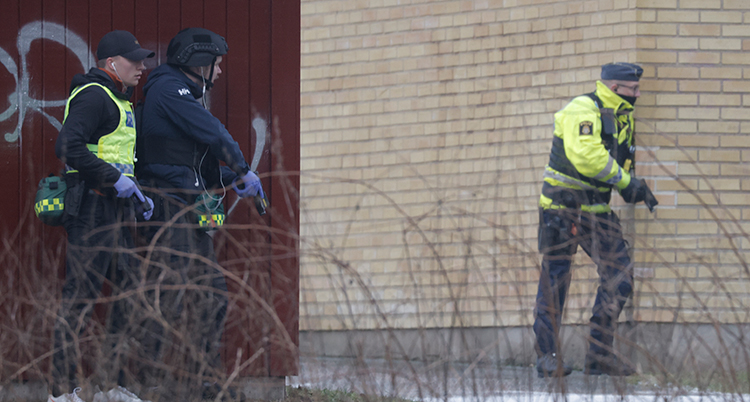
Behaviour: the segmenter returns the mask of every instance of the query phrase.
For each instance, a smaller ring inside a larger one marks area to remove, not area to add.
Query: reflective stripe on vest
[[[110,133],[103,136],[99,139],[97,144],[87,144],[87,148],[96,156],[108,163],[126,176],[134,176],[134,154],[136,134],[135,125],[135,117],[133,111],[132,105],[129,101],[117,98],[109,89],[102,85],[97,83],[90,83],[79,87],[73,91],[66,104],[64,117],[67,118],[71,100],[84,89],[91,86],[98,86],[103,89],[113,101],[119,110],[120,116],[118,126]],[[75,170],[68,170],[68,172],[75,172]]]

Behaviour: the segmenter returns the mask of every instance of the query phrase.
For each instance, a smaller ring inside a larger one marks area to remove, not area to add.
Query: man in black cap
[[[142,194],[134,178],[135,121],[132,105],[129,100],[145,69],[144,59],[154,57],[154,52],[142,48],[134,36],[127,31],[112,31],[102,38],[97,49],[98,67],[73,77],[63,125],[56,142],[55,153],[66,166],[65,178],[68,189],[65,200],[64,226],[67,233],[66,278],[63,286],[60,319],[56,320],[52,392],[58,394],[75,390],[79,376],[81,347],[87,348],[79,337],[86,328],[95,302],[105,281],[109,284],[114,295],[131,288],[140,280],[126,250],[132,248],[133,242],[127,222],[150,219],[154,203]],[[103,364],[92,369],[107,382],[123,382],[122,341],[129,338],[121,335],[126,331],[135,296],[120,297],[113,303],[108,319],[110,339],[105,346],[111,347],[97,363]],[[77,400],[74,392],[49,400],[58,401]]]
[[[549,162],[545,169],[540,203],[539,250],[543,257],[536,303],[534,328],[537,344],[537,369],[539,376],[566,376],[573,369],[562,361],[559,334],[565,300],[570,283],[571,261],[579,245],[597,265],[600,281],[590,323],[589,349],[586,356],[585,373],[592,375],[628,376],[635,372],[632,365],[615,356],[613,348],[615,326],[620,313],[633,288],[633,268],[618,218],[609,205],[611,190],[616,188],[627,203],[645,202],[651,210],[657,203],[644,180],[634,178],[634,128],[633,109],[640,92],[639,81],[644,69],[632,63],[613,63],[602,66],[601,80],[596,82],[596,92],[576,97],[555,115],[553,141]]]

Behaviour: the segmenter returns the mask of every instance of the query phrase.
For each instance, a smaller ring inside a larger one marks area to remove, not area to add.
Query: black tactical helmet
[[[202,28],[187,28],[180,31],[170,42],[167,51],[167,63],[179,66],[190,67],[208,66],[213,64],[215,58],[226,54],[228,50],[228,46],[225,39],[221,36],[209,30]]]

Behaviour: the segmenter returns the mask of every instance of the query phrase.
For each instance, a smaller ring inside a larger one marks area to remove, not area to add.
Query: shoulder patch
[[[592,135],[593,133],[593,123],[589,121],[584,121],[580,123],[579,128],[579,135]]]
[[[182,96],[187,95],[189,95],[191,93],[189,89],[187,88],[182,88],[178,90],[178,94]]]

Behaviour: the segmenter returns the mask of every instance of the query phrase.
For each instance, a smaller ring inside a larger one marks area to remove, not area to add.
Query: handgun
[[[131,195],[131,199],[133,203],[135,206],[139,206],[142,211],[143,212],[147,212],[151,210],[152,208],[148,201],[147,201],[145,197],[147,197],[143,193],[142,189],[137,181],[133,179],[133,181],[140,192],[144,197],[143,201],[140,200],[135,193]]]
[[[645,189],[644,204],[649,208],[650,212],[654,213],[654,208],[658,205],[658,201],[653,194],[650,189],[646,184],[644,179],[640,179]]]
[[[257,211],[259,215],[266,215],[266,209],[269,205],[268,197],[266,193],[261,184],[261,190],[263,194],[261,198],[260,193],[254,196],[254,203]],[[242,180],[237,180],[234,184],[240,189],[244,189],[244,183]],[[258,176],[258,171],[253,172]],[[231,212],[234,206],[228,211]]]

